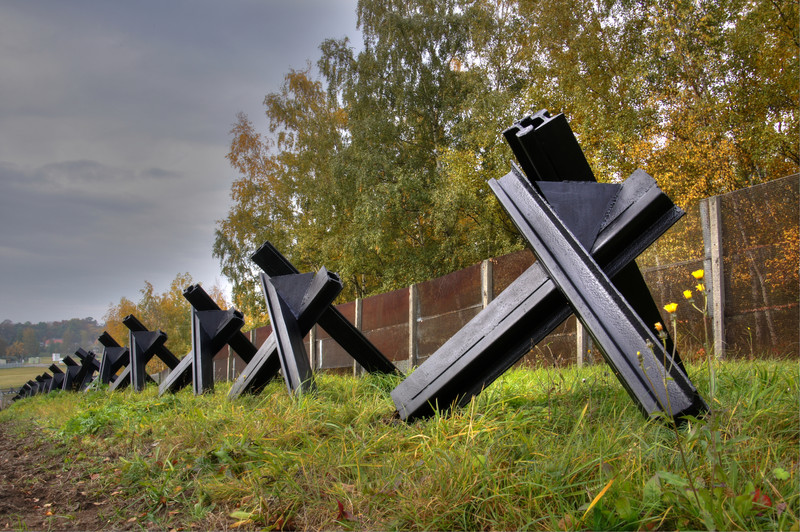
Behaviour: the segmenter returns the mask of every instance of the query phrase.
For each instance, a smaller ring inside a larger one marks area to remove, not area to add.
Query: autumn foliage
[[[705,197],[796,173],[800,160],[798,144],[798,4],[787,0],[664,1],[510,0],[438,0],[432,1],[360,0],[356,14],[364,42],[355,48],[347,39],[323,41],[316,67],[289,71],[280,90],[265,96],[265,126],[239,114],[234,125],[228,159],[239,175],[231,187],[233,204],[227,217],[217,223],[214,253],[231,282],[236,305],[257,321],[265,316],[249,256],[264,240],[270,240],[302,270],[324,266],[343,275],[346,299],[406,286],[518,248],[522,245],[485,183],[506,173],[513,157],[501,138],[501,131],[526,114],[542,108],[565,113],[600,181],[618,181],[639,167],[649,172],[678,204],[686,207]]]

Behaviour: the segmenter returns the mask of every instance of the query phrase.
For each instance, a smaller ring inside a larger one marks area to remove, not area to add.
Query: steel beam
[[[108,332],[104,331],[97,340],[104,346],[103,357],[100,364],[100,368],[98,378],[102,384],[109,384],[116,379],[116,375],[119,370],[129,364],[130,360],[129,352],[128,348],[121,346]]]
[[[454,406],[463,406],[506,371],[572,313],[567,301],[550,279],[538,261],[530,267],[410,375],[391,394],[401,418],[410,419],[432,415],[435,409],[447,410]],[[673,205],[651,177],[642,171],[636,171],[624,183],[606,220],[601,226],[592,248],[592,255],[615,283],[627,278],[623,270],[642,252],[682,216],[684,212]]]
[[[213,310],[199,311],[193,308],[192,313],[192,377],[194,395],[199,395],[213,391],[214,387],[213,357],[226,345],[233,334],[239,331],[244,324],[244,319],[242,313],[235,309],[225,310]]]
[[[192,285],[184,289],[183,295],[191,304],[192,349],[166,377],[159,386],[159,396],[169,392],[174,393],[191,383],[196,396],[214,390],[213,358],[226,344],[230,344],[232,339],[237,338],[237,342],[245,357],[250,356],[250,351],[255,347],[239,332],[244,323],[243,314],[236,309],[222,310],[218,306],[199,285]]]
[[[303,335],[300,331],[296,318],[283,298],[279,295],[268,276],[262,275],[262,285],[265,296],[268,312],[273,329],[282,372],[290,394],[297,395],[313,391],[314,387],[313,375],[303,343]]]
[[[130,379],[130,383],[137,392],[143,390],[147,382],[153,382],[152,378],[146,373],[146,366],[153,356],[159,357],[172,371],[180,362],[170,350],[164,345],[168,337],[162,330],[150,331],[132,314],[127,316],[122,320],[124,325],[129,329],[129,351],[130,363],[117,380]],[[122,387],[122,383],[116,386],[116,380],[110,388],[115,389]]]
[[[686,375],[662,346],[660,341],[642,321],[599,266],[558,217],[536,188],[520,173],[514,170],[499,180],[490,180],[489,184],[496,196],[531,247],[544,269],[570,302],[573,309],[600,347],[605,359],[638,407],[648,417],[662,411],[675,419],[688,415],[699,415],[709,408]]]
[[[396,367],[351,323],[332,305],[329,305],[319,318],[317,323],[368,372],[393,373],[399,373]],[[251,257],[254,263],[258,265],[268,276],[273,277],[300,273],[270,242],[266,242]]]
[[[183,291],[183,295],[196,311],[205,311],[222,310],[217,304],[202,288],[198,283],[187,288]],[[241,331],[237,330],[230,338],[227,342],[245,363],[249,363],[255,355],[257,351],[256,347]]]
[[[265,274],[261,275],[263,289],[266,278],[271,280],[277,291],[288,304],[297,322],[297,326],[302,338],[313,326],[321,315],[342,290],[342,284],[338,276],[323,267],[317,274],[302,274],[277,276],[271,278]],[[276,335],[273,331],[261,346],[253,359],[240,374],[229,392],[230,400],[244,393],[259,393],[270,380],[276,376],[281,368],[281,364]],[[292,389],[288,380],[287,385]]]

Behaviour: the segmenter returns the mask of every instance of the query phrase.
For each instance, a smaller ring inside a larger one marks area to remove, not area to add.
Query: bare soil
[[[102,492],[90,473],[81,467],[80,462],[66,463],[67,452],[48,442],[36,430],[24,432],[15,427],[0,424],[0,530],[85,530],[120,529],[119,524],[111,524],[109,512],[114,513],[110,501]]]

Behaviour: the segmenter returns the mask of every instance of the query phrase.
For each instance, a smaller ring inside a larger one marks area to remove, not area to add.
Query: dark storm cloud
[[[211,284],[222,277],[211,251],[215,221],[226,215],[230,182],[235,177],[224,158],[236,112],[243,111],[263,126],[263,95],[279,89],[283,76],[290,68],[301,69],[318,56],[317,46],[326,38],[355,34],[355,1],[263,1],[143,0],[138,2],[5,0],[0,6],[0,164],[0,320],[35,321],[92,316],[100,320],[108,305],[123,296],[136,299],[145,279],[162,291],[177,273],[188,271],[199,281]]]

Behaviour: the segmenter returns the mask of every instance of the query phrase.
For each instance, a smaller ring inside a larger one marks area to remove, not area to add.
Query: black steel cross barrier
[[[62,360],[66,367],[65,366],[64,378],[62,384],[62,390],[69,391],[73,391],[77,388],[78,384],[76,383],[78,375],[82,366],[69,356],[65,356]]]
[[[313,372],[302,339],[342,290],[342,283],[338,276],[328,271],[323,267],[315,274],[293,274],[271,277],[263,273],[260,277],[269,315],[273,328],[273,333],[270,337],[274,339],[277,354],[283,376],[290,394],[299,394],[314,390]]]
[[[75,351],[75,355],[80,359],[80,368],[73,382],[73,391],[81,391],[86,389],[93,380],[95,372],[98,372],[100,368],[100,364],[97,360],[95,354],[92,352],[88,352],[81,348],[79,348]]]
[[[50,392],[50,387],[52,384],[52,376],[46,372],[34,378],[39,384],[39,393],[46,394]]]
[[[531,116],[526,117],[511,126],[503,134],[529,181],[544,194],[548,203],[587,250],[591,250],[603,223],[608,219],[608,202],[598,200],[593,194],[599,194],[613,200],[616,210],[619,203],[630,200],[617,185],[606,184],[601,187],[594,185],[563,185],[564,182],[596,183],[596,179],[564,115],[560,114],[553,117],[544,109]],[[655,324],[661,320],[660,312],[632,256],[623,270],[614,277],[614,284],[646,324],[655,332]],[[630,239],[642,238],[642,226],[650,220],[638,220],[636,224],[632,223],[620,225]],[[665,328],[662,333],[668,352],[673,353],[677,363],[683,368],[683,364],[668,333]],[[663,209],[671,209],[679,217],[686,213],[673,204],[667,196],[662,194]],[[595,259],[602,264],[604,260],[602,254]],[[580,188],[585,186],[583,197]]]
[[[328,305],[316,322],[351,356],[369,373],[399,373],[396,367],[369,340],[332,305]],[[252,255],[251,259],[270,277],[300,273],[270,242],[267,242]]]
[[[52,376],[46,372],[42,374],[35,377],[35,379],[39,385],[39,393],[45,394],[49,393],[52,382]]]
[[[324,275],[302,274],[269,242],[265,242],[250,258],[265,272],[266,277],[279,285],[276,290],[289,304],[301,338],[317,323],[324,328],[337,343],[341,346],[369,372],[399,373],[392,363],[331,304],[341,289],[341,282],[336,275],[326,270]],[[229,398],[233,399],[244,393],[259,393],[269,381],[276,377],[283,366],[274,327],[273,332],[262,344],[253,358],[235,381],[229,393]],[[291,375],[291,370],[287,368],[283,374],[290,392],[296,390],[299,383],[308,381],[308,377],[303,377],[305,370],[298,366],[297,375]],[[291,342],[283,341],[283,353],[298,353],[299,349],[291,350]],[[289,281],[277,279],[291,275],[301,275],[297,279]],[[262,277],[262,284],[267,300],[267,290]]]
[[[235,309],[221,310],[200,285],[192,285],[183,290],[183,295],[191,304],[192,349],[166,377],[159,387],[160,396],[168,392],[174,393],[191,383],[195,394],[198,395],[212,391],[214,387],[213,358],[225,345],[234,342],[248,356],[252,346],[240,332],[244,322],[242,313]]]
[[[577,181],[560,190],[561,183],[535,182],[548,192],[574,233],[576,244],[591,250],[591,256],[650,327],[662,318],[633,259],[684,214],[657,187],[654,180],[643,171],[637,171],[621,185],[605,190],[595,188],[594,177],[562,114],[552,119],[544,112],[519,122],[509,142],[531,177],[554,181],[571,176]],[[438,350],[391,393],[399,414],[404,420],[432,415],[435,409],[445,410],[465,404],[509,368],[572,313],[569,303],[540,262],[534,264]],[[673,413],[703,411],[707,408],[702,398],[684,395],[684,405],[695,404],[685,409],[671,409]],[[591,223],[584,222],[585,217],[597,216],[598,211],[602,216]],[[677,358],[672,363],[682,373],[681,359]],[[655,380],[663,377],[663,372],[655,372],[650,377]],[[561,140],[553,144],[550,137]]]
[[[132,314],[123,318],[122,322],[129,330],[129,363],[118,377],[109,386],[110,390],[121,389],[130,384],[138,392],[143,390],[147,382],[155,382],[146,371],[146,364],[155,356],[162,360],[170,369],[174,369],[180,362],[169,349],[164,346],[168,336],[162,331],[150,331]]]
[[[65,373],[55,364],[51,364],[48,369],[51,371],[53,377],[49,387],[49,391],[62,389],[65,376]]]
[[[490,181],[490,186],[532,249],[551,279],[568,300],[572,308],[599,346],[602,354],[639,409],[648,417],[662,411],[675,418],[707,412],[708,407],[685,373],[666,350],[657,336],[642,321],[599,266],[558,217],[539,192],[516,170],[499,179]]]
[[[103,384],[110,384],[120,378],[124,378],[128,381],[125,385],[129,384],[130,374],[126,372],[125,377],[117,376],[118,371],[129,365],[130,361],[129,349],[120,345],[106,330],[98,338],[99,343],[104,346],[103,353],[103,357],[101,361],[97,379]]]

